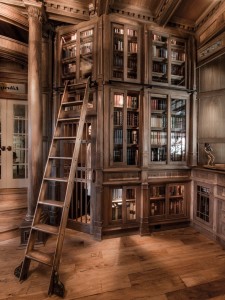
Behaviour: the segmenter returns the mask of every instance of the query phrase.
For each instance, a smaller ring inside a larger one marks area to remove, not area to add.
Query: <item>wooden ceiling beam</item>
[[[166,26],[166,25],[170,20],[176,10],[180,4],[181,4],[182,0],[165,0],[161,2],[156,16],[155,21],[156,21],[158,25],[162,26]]]

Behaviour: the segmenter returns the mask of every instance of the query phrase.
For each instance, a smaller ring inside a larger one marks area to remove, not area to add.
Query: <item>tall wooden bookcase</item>
[[[90,75],[94,84],[92,88],[92,104],[89,109],[87,123],[92,126],[91,142],[92,146],[91,158],[92,186],[89,222],[85,224],[78,219],[69,221],[70,226],[93,234],[96,238],[101,239],[103,235],[116,231],[139,230],[141,235],[148,234],[153,230],[187,224],[189,220],[190,170],[188,160],[190,149],[189,139],[190,131],[192,106],[190,72],[192,72],[190,38],[187,34],[169,30],[114,14],[93,17],[90,21],[73,26],[61,27],[57,30],[57,45],[56,58],[58,62],[55,74],[55,84],[58,89],[55,95],[56,103],[60,96],[60,87],[69,79],[71,94],[75,93],[72,84],[84,81]],[[84,186],[86,176],[84,171]]]

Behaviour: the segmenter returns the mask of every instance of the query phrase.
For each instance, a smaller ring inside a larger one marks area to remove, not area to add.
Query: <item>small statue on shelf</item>
[[[207,155],[208,159],[207,165],[209,166],[213,166],[214,164],[215,156],[212,154],[213,150],[210,145],[209,143],[205,143],[205,145],[204,149]]]

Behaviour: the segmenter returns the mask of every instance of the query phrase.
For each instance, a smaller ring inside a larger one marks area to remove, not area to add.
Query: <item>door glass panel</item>
[[[28,172],[27,168],[28,162],[28,148],[27,125],[27,106],[19,104],[14,104],[13,107],[13,150],[12,148],[13,154],[13,178],[27,178],[28,176]]]
[[[171,160],[174,161],[185,161],[186,159],[186,100],[184,99],[172,99],[171,102],[171,155]]]

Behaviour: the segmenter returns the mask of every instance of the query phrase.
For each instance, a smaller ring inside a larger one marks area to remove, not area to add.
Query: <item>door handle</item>
[[[7,148],[8,151],[11,151],[12,149],[11,145],[10,147],[9,145]]]
[[[1,148],[0,146],[1,151],[5,151],[6,149],[5,145],[4,147],[3,145]]]

